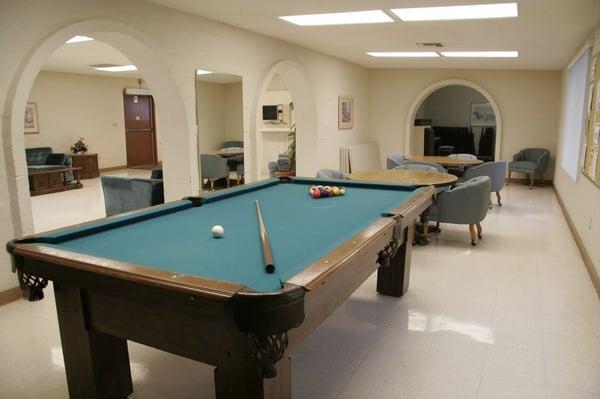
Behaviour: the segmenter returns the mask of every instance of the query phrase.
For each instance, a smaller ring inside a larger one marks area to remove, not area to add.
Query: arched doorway
[[[51,34],[38,46],[32,49],[21,63],[10,84],[3,110],[5,117],[2,122],[2,131],[7,169],[9,199],[13,216],[13,226],[16,235],[30,234],[33,229],[31,217],[31,205],[28,192],[27,169],[24,150],[24,135],[23,116],[27,100],[34,81],[42,67],[51,54],[69,39],[78,35],[83,35],[93,37],[112,46],[127,56],[138,68],[153,91],[157,107],[163,110],[160,121],[164,131],[163,142],[163,158],[165,181],[165,195],[167,200],[178,199],[193,192],[197,192],[197,187],[192,187],[197,179],[189,178],[196,168],[192,168],[190,151],[180,149],[188,147],[191,129],[182,97],[171,74],[152,48],[151,41],[141,33],[126,25],[112,21],[90,20],[71,25]]]
[[[423,89],[415,98],[409,107],[408,116],[405,123],[405,152],[409,153],[412,147],[414,122],[419,109],[430,95],[439,90],[451,86],[460,86],[472,89],[478,92],[490,105],[496,118],[495,127],[494,154],[494,160],[500,160],[500,149],[502,130],[502,121],[500,111],[496,102],[489,92],[482,87],[475,83],[470,81],[459,79],[450,79],[437,82],[430,85]]]
[[[248,176],[251,182],[260,178],[261,161],[259,159],[259,152],[257,135],[260,135],[263,127],[261,97],[277,74],[284,82],[293,102],[296,128],[296,174],[302,176],[314,176],[318,168],[316,160],[317,150],[316,108],[309,82],[301,66],[291,61],[281,61],[272,67],[266,74],[259,87],[254,102],[254,111],[251,116],[251,125],[255,129],[251,137],[245,140],[250,143],[249,154],[251,161],[248,167],[252,173]]]

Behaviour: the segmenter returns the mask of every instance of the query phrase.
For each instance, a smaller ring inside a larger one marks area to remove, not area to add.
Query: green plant
[[[296,126],[295,124],[290,128],[290,133],[289,131],[288,136],[289,144],[285,152],[285,155],[289,157],[291,161],[291,164],[294,165],[295,164],[296,152]]]
[[[84,138],[80,137],[78,141],[77,141],[72,145],[70,149],[72,153],[76,154],[80,153],[84,153],[88,151],[88,147],[86,143],[84,143]]]

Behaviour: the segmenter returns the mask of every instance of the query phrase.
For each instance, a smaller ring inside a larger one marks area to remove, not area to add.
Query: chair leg
[[[501,200],[501,196],[500,191],[497,191],[496,194],[498,205],[498,206],[502,206]]]
[[[477,241],[477,236],[476,229],[474,224],[469,224],[469,229],[471,240],[471,245],[474,246],[476,245]]]
[[[530,173],[532,174],[529,174],[529,178],[530,182],[529,189],[532,189],[534,184],[534,173]]]
[[[511,180],[512,170],[509,170],[508,173],[508,180],[507,185],[511,183]]]
[[[228,175],[226,178],[226,187],[229,188],[230,186],[230,178]]]
[[[210,179],[210,187],[211,191],[214,191],[214,179]]]
[[[543,174],[540,174],[540,187],[543,187],[544,185],[544,179]]]
[[[477,223],[476,225],[477,231],[477,235],[480,240],[482,237],[482,228],[480,223]]]

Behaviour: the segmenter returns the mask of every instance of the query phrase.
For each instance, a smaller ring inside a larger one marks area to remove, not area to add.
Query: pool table
[[[299,178],[278,178],[173,202],[54,231],[10,241],[7,246],[24,295],[28,300],[40,300],[49,279],[53,281],[69,393],[72,398],[125,398],[133,391],[127,346],[127,339],[214,366],[216,398],[286,398],[291,396],[290,371],[292,350],[322,322],[377,269],[377,292],[384,295],[401,296],[408,288],[414,220],[432,203],[434,188],[358,181]],[[258,199],[269,236],[276,270],[271,274],[265,272],[254,201]],[[345,196],[314,199],[308,194],[308,186],[317,184],[345,186]],[[222,238],[213,238],[210,227],[221,224],[226,232]]]

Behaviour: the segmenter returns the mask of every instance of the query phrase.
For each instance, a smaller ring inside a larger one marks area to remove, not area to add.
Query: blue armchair
[[[458,184],[454,187],[438,194],[436,199],[429,209],[427,219],[441,223],[468,224],[471,238],[471,245],[476,245],[478,238],[481,238],[482,230],[480,222],[484,219],[487,214],[491,189],[491,179],[486,176],[479,176]]]
[[[317,178],[334,179],[349,179],[347,175],[342,172],[338,170],[330,169],[321,169],[317,171],[316,176]]]
[[[217,155],[211,154],[200,154],[200,164],[202,180],[204,182],[205,179],[209,181],[211,190],[214,190],[214,181],[218,179],[225,178],[227,181],[227,188],[230,184],[229,175],[230,170],[227,163],[226,159]]]
[[[405,155],[399,154],[394,154],[386,157],[386,169],[393,169],[399,166],[410,164],[415,165],[423,165],[430,166],[434,168],[439,172],[443,173],[447,173],[447,170],[442,166],[436,163],[420,161],[412,160],[408,159]]]
[[[525,173],[529,178],[530,184],[529,189],[533,188],[534,180],[534,176],[537,174],[540,178],[540,186],[543,186],[544,177],[543,176],[548,166],[550,155],[549,151],[545,149],[535,148],[528,148],[520,151],[513,156],[513,161],[509,163],[509,169],[508,180],[510,184],[512,172]]]
[[[106,216],[122,213],[159,204],[164,203],[164,194],[163,179],[134,178],[117,176],[101,176],[101,183],[104,197]]]
[[[504,186],[506,181],[507,161],[498,161],[496,162],[488,162],[477,166],[471,167],[466,169],[463,176],[459,180],[459,182],[465,182],[473,178],[480,176],[488,176],[491,180],[491,192],[496,192],[497,201],[499,206],[502,206],[500,192]]]

